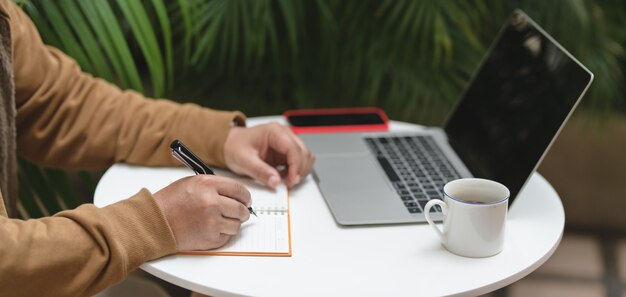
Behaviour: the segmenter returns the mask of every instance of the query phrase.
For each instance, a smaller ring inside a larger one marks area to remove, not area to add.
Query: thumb
[[[259,158],[255,155],[251,155],[242,160],[242,163],[247,164],[244,168],[245,174],[262,183],[272,188],[274,188],[278,186],[281,180],[280,176],[277,170]]]

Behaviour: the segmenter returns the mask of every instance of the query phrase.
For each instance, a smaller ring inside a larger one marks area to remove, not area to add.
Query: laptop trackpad
[[[368,156],[361,155],[351,156],[344,155],[338,156],[328,156],[321,156],[317,159],[314,167],[320,189],[338,223],[344,225],[382,223],[405,221],[415,221],[414,217],[410,215],[388,180],[386,176],[375,160]]]

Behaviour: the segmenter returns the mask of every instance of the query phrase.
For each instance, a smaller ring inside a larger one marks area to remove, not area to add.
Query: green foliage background
[[[440,124],[476,68],[502,24],[514,8],[521,8],[575,55],[597,76],[583,103],[583,108],[601,112],[624,108],[624,82],[626,31],[623,30],[626,4],[618,0],[589,1],[577,0],[566,1],[430,0],[346,0],[25,0],[17,1],[34,21],[46,43],[59,48],[76,59],[84,70],[125,88],[131,88],[153,97],[165,97],[181,101],[192,101],[211,108],[240,110],[251,116],[277,114],[291,108],[370,106],[382,106],[393,119],[425,124]]]

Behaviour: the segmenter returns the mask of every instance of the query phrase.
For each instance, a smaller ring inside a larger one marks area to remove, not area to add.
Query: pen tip
[[[248,208],[248,209],[251,214],[252,214],[256,217],[259,217],[257,215],[251,207]]]

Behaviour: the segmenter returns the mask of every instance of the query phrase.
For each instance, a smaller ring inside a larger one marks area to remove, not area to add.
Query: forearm
[[[0,216],[0,296],[89,296],[123,279],[130,272],[146,261],[176,252],[176,243],[163,215],[149,192],[144,190],[132,198],[101,209],[96,208],[92,205],[84,205],[75,210],[62,212],[53,217],[26,221],[10,219]]]
[[[58,50],[44,45],[35,27],[25,14],[14,3],[7,6],[11,26],[18,138],[18,153],[25,158],[40,164],[59,168],[88,169],[103,168],[115,162],[124,162],[147,165],[176,165],[169,155],[168,144],[175,138],[179,138],[195,148],[206,160],[214,165],[223,166],[223,143],[233,121],[244,122],[244,116],[238,112],[224,112],[207,109],[191,104],[182,105],[166,100],[150,100],[133,91],[123,91],[108,82],[83,73],[75,61]]]
[[[57,73],[67,86],[56,94],[35,92],[29,100],[18,105],[17,129],[21,132],[18,137],[19,154],[36,163],[59,168],[88,169],[103,168],[117,162],[147,165],[178,165],[171,157],[168,147],[172,140],[178,138],[196,148],[208,162],[219,166],[223,165],[223,145],[231,123],[236,118],[244,118],[240,113],[214,111],[191,104],[180,104],[165,100],[150,100],[133,91],[122,91],[110,84],[82,73],[76,66],[75,69],[62,69]],[[61,60],[69,58],[57,52]],[[46,100],[38,96],[47,96]]]

